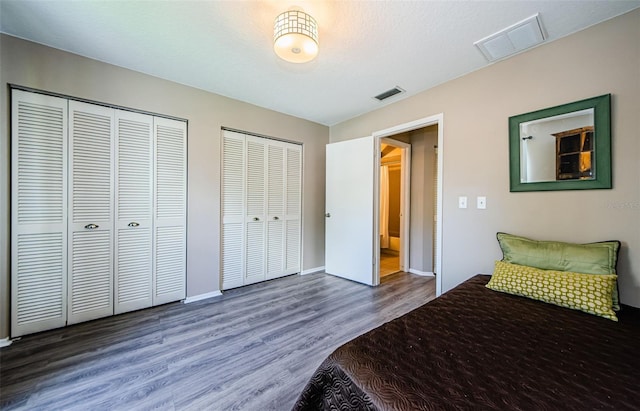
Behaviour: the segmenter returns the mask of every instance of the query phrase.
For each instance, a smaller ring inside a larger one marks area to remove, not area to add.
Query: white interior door
[[[245,262],[245,244],[244,227],[246,195],[245,186],[246,182],[245,163],[245,135],[240,133],[225,130],[223,136],[222,192],[221,197],[222,220],[221,253],[222,289],[226,290],[244,285]]]
[[[285,173],[285,144],[277,141],[270,141],[267,146],[267,180],[266,185],[267,193],[266,204],[267,208],[266,233],[267,239],[266,250],[266,278],[269,279],[282,276],[284,271],[284,230],[285,226],[284,209]]]
[[[374,168],[376,151],[373,136],[327,144],[326,161],[326,186],[325,271],[330,274],[369,285],[376,285],[374,247]]]
[[[67,325],[113,315],[113,237],[114,215],[113,210],[114,188],[114,162],[113,158],[114,138],[114,110],[106,107],[74,101],[69,101],[70,118],[69,123],[69,252],[68,308]]]
[[[14,337],[66,325],[67,255],[66,251],[67,235],[67,109],[67,100],[13,89],[12,96],[12,151],[11,276],[11,334]]]
[[[285,202],[285,218],[286,222],[285,237],[285,269],[284,274],[291,274],[301,272],[301,217],[302,177],[302,146],[298,145],[288,144],[286,151],[286,179]]]
[[[246,162],[247,177],[246,196],[245,233],[246,237],[245,250],[245,272],[244,285],[266,280],[266,224],[267,219],[266,212],[266,172],[267,156],[266,152],[267,146],[265,139],[253,136],[247,135],[246,140],[247,153]]]
[[[186,253],[187,161],[187,123],[183,121],[154,117],[155,171],[154,209],[155,217],[153,223],[154,228],[153,259],[153,306],[182,299],[186,297]]]
[[[115,262],[114,266],[115,280],[114,313],[117,314],[152,306],[152,250],[153,186],[152,182],[153,170],[153,116],[118,110],[115,114],[116,141],[115,156],[116,163],[115,184],[116,199],[115,204],[116,221],[115,244]]]

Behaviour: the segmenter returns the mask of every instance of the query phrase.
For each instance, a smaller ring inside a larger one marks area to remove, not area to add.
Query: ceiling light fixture
[[[318,53],[319,49],[318,44],[318,31],[317,24],[314,18],[300,9],[293,8],[276,16],[274,24],[274,52],[281,58],[289,62],[296,63],[305,63],[314,59]]]

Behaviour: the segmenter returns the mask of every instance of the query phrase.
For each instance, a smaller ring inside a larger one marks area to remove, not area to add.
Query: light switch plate
[[[467,197],[465,196],[460,196],[458,200],[459,200],[458,204],[459,208],[464,209],[468,208],[467,207]]]
[[[478,196],[477,199],[477,209],[486,209],[486,197],[484,196]]]

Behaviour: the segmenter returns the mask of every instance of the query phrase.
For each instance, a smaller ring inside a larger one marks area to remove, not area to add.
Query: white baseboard
[[[409,269],[409,273],[410,273],[422,276],[426,276],[435,277],[434,273],[432,272],[425,272],[413,269]]]
[[[8,338],[10,337],[7,337],[0,339],[0,348],[3,347],[5,347],[11,345],[12,342],[13,341]]]
[[[322,267],[317,267],[305,270],[304,270],[299,274],[304,275],[320,272],[325,270],[325,266],[320,266]]]
[[[221,291],[217,290],[211,292],[194,296],[191,296],[184,299],[183,304],[187,304],[199,301],[210,298],[217,297],[222,295]]]

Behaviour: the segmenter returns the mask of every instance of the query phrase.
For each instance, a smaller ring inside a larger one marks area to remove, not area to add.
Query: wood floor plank
[[[401,272],[386,276],[379,287],[370,287],[321,273],[303,276],[296,275],[227,291],[222,296],[189,304],[174,303],[27,336],[0,350],[0,408],[4,410],[62,409],[67,410],[142,410],[147,409],[172,410],[289,410],[316,368],[335,348],[353,338],[434,299],[435,280]]]

